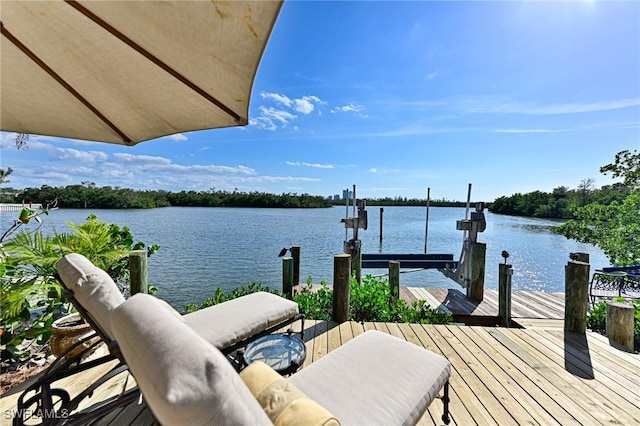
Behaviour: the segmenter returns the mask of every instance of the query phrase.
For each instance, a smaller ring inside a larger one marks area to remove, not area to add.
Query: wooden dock
[[[400,287],[400,297],[409,302],[417,300],[426,300],[433,308],[438,307],[447,312],[451,313],[455,321],[471,325],[496,325],[498,321],[498,291],[485,289],[483,301],[477,302],[470,299],[461,291],[456,289],[436,288]],[[513,291],[511,300],[512,306],[512,319],[517,323],[530,323],[530,319],[558,321],[564,319],[564,309],[565,297],[564,293],[554,292],[520,291]]]
[[[323,321],[305,321],[305,337],[308,353],[304,366],[309,365],[366,330],[375,329],[388,333],[445,356],[452,364],[451,391],[451,416],[453,425],[513,425],[520,424],[543,425],[558,424],[562,425],[637,424],[640,418],[640,384],[637,379],[640,375],[640,355],[622,351],[611,346],[605,337],[588,331],[585,335],[565,334],[562,329],[533,327],[524,329],[449,325],[431,325],[346,322],[342,324]],[[92,425],[156,425],[153,417],[145,405],[136,403],[112,412]],[[120,377],[100,392],[95,392],[92,404],[110,397],[124,387],[135,385],[131,378],[124,385],[124,377]],[[96,370],[60,384],[73,394],[100,375]],[[442,404],[436,400],[421,420],[420,425],[441,425]],[[19,391],[13,390],[2,396],[0,407],[3,413],[3,424],[8,423],[6,415],[14,410]]]

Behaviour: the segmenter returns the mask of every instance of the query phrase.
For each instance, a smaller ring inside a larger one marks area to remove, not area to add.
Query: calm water
[[[345,216],[345,206],[326,209],[173,208],[146,210],[59,210],[44,218],[46,230],[67,231],[66,221],[81,223],[93,212],[103,221],[129,227],[136,241],[160,245],[161,249],[149,259],[149,281],[160,289],[159,296],[178,308],[192,302],[198,302],[211,295],[216,287],[230,288],[254,281],[276,288],[281,288],[281,260],[276,256],[283,247],[301,246],[301,281],[310,275],[315,283],[325,280],[331,284],[333,269],[333,255],[342,252],[345,230],[340,220]],[[602,252],[594,247],[572,241],[554,233],[554,229],[562,222],[505,216],[486,213],[487,228],[477,239],[487,244],[485,288],[497,288],[498,263],[503,262],[500,252],[507,250],[510,254],[509,262],[514,266],[513,289],[564,291],[564,269],[570,252],[586,252],[590,254],[592,270],[609,264]],[[426,208],[414,207],[384,207],[383,245],[379,244],[379,207],[369,207],[369,230],[358,232],[365,252],[408,253],[424,253]],[[462,231],[456,231],[456,220],[464,218],[465,208],[430,208],[429,218],[428,253],[452,253],[457,260],[462,246]],[[401,273],[401,285],[408,286],[461,288],[436,270]],[[6,229],[14,215],[2,214],[2,229]],[[365,273],[384,273],[384,270],[365,270]]]

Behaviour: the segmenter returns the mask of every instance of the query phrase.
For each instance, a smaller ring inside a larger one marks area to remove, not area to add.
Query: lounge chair
[[[451,369],[449,361],[440,356],[411,343],[377,331],[367,331],[286,379],[280,376],[261,362],[252,363],[239,374],[226,360],[224,355],[205,340],[155,297],[138,293],[112,311],[111,328],[126,361],[151,412],[161,425],[258,425],[277,424],[408,425],[417,423],[442,388],[444,407],[443,422],[449,423],[448,398],[448,384]]]
[[[91,344],[86,343],[96,335],[89,336],[77,345],[87,345],[83,351],[72,357],[68,356],[77,346],[72,347],[52,364],[43,375],[19,397],[14,425],[24,424],[27,415],[43,410],[47,413],[53,409],[59,412],[69,413],[76,409],[81,401],[91,396],[94,390],[113,377],[127,370],[127,366],[121,355],[117,344],[114,340],[110,325],[111,312],[125,301],[119,289],[107,273],[94,265],[85,257],[79,254],[68,254],[58,262],[58,279],[65,289],[64,293],[101,339]],[[256,339],[301,320],[300,334],[303,338],[304,316],[298,311],[298,305],[294,302],[267,292],[258,292],[182,316],[185,323],[191,330],[223,353],[239,369],[240,361],[232,357],[235,351]],[[51,387],[54,382],[113,360],[118,360],[110,371],[72,399],[65,390]],[[85,422],[103,415],[114,408],[134,401],[140,395],[137,389],[121,395],[106,405],[97,408],[83,417]],[[82,363],[81,359],[102,342],[106,343],[109,350],[107,355]]]

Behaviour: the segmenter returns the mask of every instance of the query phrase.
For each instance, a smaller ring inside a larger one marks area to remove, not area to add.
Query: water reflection
[[[344,206],[330,209],[251,209],[227,208],[164,208],[148,210],[59,210],[45,218],[45,232],[68,230],[65,222],[83,223],[90,213],[95,213],[101,220],[129,227],[136,240],[160,245],[161,249],[149,259],[149,281],[160,288],[161,296],[174,306],[181,307],[188,303],[200,301],[213,294],[216,287],[229,289],[254,280],[279,289],[282,282],[282,260],[276,256],[282,247],[301,246],[301,281],[310,276],[315,284],[324,279],[331,284],[333,271],[333,256],[342,252],[346,229],[340,220],[345,214]],[[486,213],[487,230],[479,235],[479,241],[487,244],[485,276],[485,288],[497,288],[498,264],[503,263],[501,251],[506,250],[511,254],[509,261],[514,267],[513,289],[552,291],[564,291],[564,269],[570,252],[590,253],[592,270],[610,264],[598,248],[566,239],[553,231],[560,221],[523,218]],[[383,242],[380,246],[379,207],[369,207],[369,229],[359,231],[365,253],[423,253],[425,244],[425,209],[418,207],[384,207]],[[427,252],[453,254],[456,261],[460,256],[463,233],[456,229],[456,221],[464,218],[465,208],[431,208]],[[401,286],[461,288],[435,269],[401,274]],[[12,218],[4,214],[0,222],[5,230]],[[386,271],[366,270],[366,273],[382,273]]]
[[[558,225],[544,224],[540,224],[525,223],[521,224],[510,224],[506,226],[512,228],[521,230],[525,232],[536,233],[546,233],[557,234],[557,229]]]

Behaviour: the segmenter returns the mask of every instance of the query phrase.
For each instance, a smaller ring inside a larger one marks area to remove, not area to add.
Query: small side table
[[[306,347],[304,343],[300,338],[287,334],[276,334],[262,337],[249,344],[245,349],[243,354],[244,362],[248,365],[256,361],[261,361],[265,363],[282,375],[287,375],[295,373],[304,362],[306,355]]]

